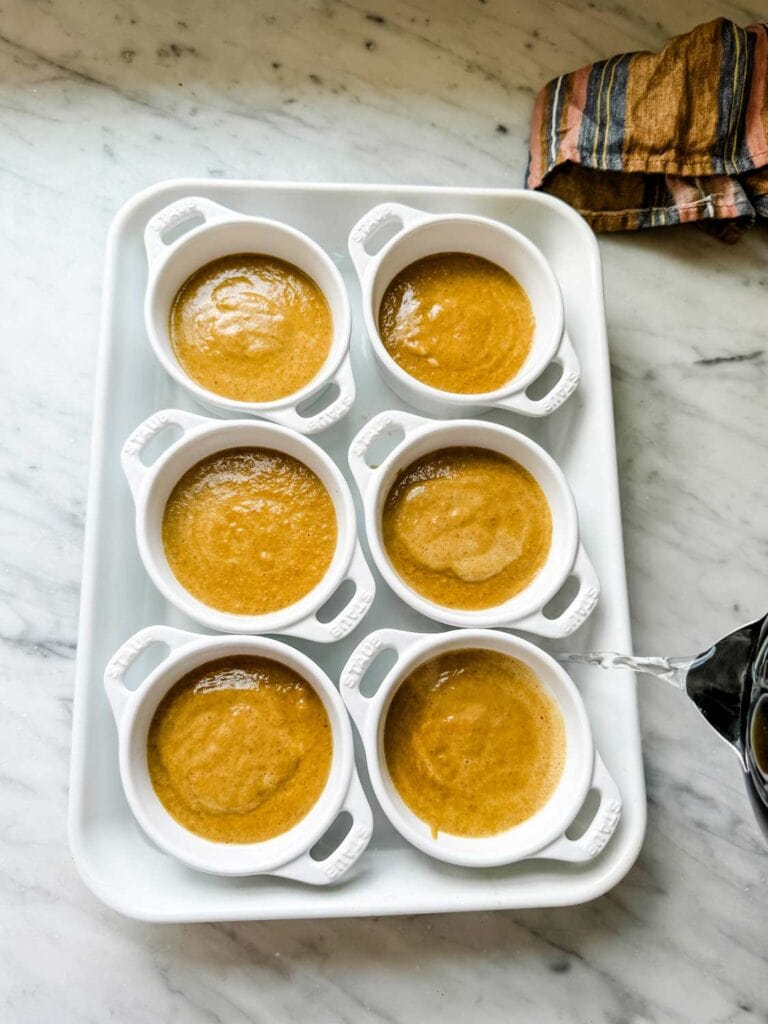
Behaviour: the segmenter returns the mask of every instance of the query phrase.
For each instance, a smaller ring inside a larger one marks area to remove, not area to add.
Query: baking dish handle
[[[180,199],[168,205],[152,217],[146,225],[144,233],[144,241],[148,264],[151,269],[174,244],[177,238],[165,243],[164,237],[167,232],[186,221],[193,219],[202,219],[203,224],[207,225],[217,222],[240,219],[240,215],[231,210],[201,196],[192,196]]]
[[[561,376],[548,393],[539,399],[531,399],[522,391],[494,402],[494,406],[500,408],[536,417],[546,416],[553,412],[568,399],[578,386],[581,374],[579,361],[569,335],[564,331],[558,350],[552,361],[558,363],[562,369]]]
[[[139,425],[124,443],[121,453],[121,464],[132,493],[135,498],[143,481],[151,467],[144,464],[141,457],[142,451],[152,438],[168,427],[177,425],[186,435],[190,430],[211,422],[205,417],[179,409],[166,409],[154,413]]]
[[[431,422],[423,417],[394,409],[379,413],[364,426],[354,438],[348,451],[348,462],[360,494],[364,495],[376,470],[368,465],[365,457],[369,448],[377,438],[383,434],[389,434],[401,429],[406,437],[415,430]]]
[[[300,622],[279,631],[284,634],[321,643],[330,643],[341,639],[348,635],[366,615],[374,600],[376,589],[373,576],[362,551],[361,545],[357,542],[348,568],[342,581],[351,580],[355,585],[355,592],[342,610],[329,622],[321,622],[315,613]]]
[[[371,209],[353,226],[348,239],[348,250],[360,282],[362,280],[368,267],[376,258],[376,254],[369,254],[365,247],[367,241],[385,226],[396,222],[400,225],[394,237],[412,227],[433,219],[432,215],[408,206],[393,202],[386,202]]]
[[[393,650],[397,657],[392,670],[405,652],[422,638],[421,634],[390,628],[383,628],[368,635],[358,646],[348,660],[341,672],[339,688],[342,699],[359,732],[362,734],[371,704],[372,698],[365,696],[360,689],[362,680],[370,667],[382,652]]]
[[[294,407],[260,413],[264,418],[305,435],[313,434],[326,429],[341,420],[350,410],[355,400],[356,388],[349,354],[347,354],[335,374],[328,382],[336,384],[339,390],[338,396],[321,411],[309,417],[302,416]]]
[[[599,795],[600,801],[594,817],[584,833],[577,839],[570,840],[565,834],[531,856],[537,858],[544,858],[570,862],[583,862],[591,860],[603,850],[618,826],[622,811],[622,799],[619,789],[596,750],[590,790],[596,790]]]
[[[115,720],[119,724],[125,709],[136,691],[128,689],[125,685],[125,676],[133,663],[140,654],[154,644],[165,644],[168,649],[166,657],[173,651],[201,639],[198,634],[163,625],[152,625],[141,630],[128,639],[109,660],[104,673],[104,686]]]
[[[526,630],[538,635],[553,638],[559,638],[568,636],[584,623],[597,605],[600,593],[600,583],[596,572],[582,544],[580,543],[574,565],[569,575],[574,576],[579,580],[578,592],[569,606],[557,618],[547,618],[541,610],[521,619],[516,619],[502,625],[512,628]]]
[[[350,814],[352,821],[350,830],[337,848],[323,860],[315,860],[308,851],[288,864],[269,872],[271,874],[315,885],[327,885],[337,881],[352,867],[367,847],[371,837],[373,823],[372,812],[354,768],[350,785],[340,811]]]

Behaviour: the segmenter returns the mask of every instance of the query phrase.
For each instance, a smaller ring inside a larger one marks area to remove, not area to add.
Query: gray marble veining
[[[648,838],[635,868],[611,893],[590,905],[556,911],[330,922],[151,927],[119,918],[86,892],[68,856],[65,833],[72,682],[103,249],[108,222],[123,199],[156,180],[181,175],[514,186],[522,183],[530,108],[536,89],[554,74],[625,48],[656,48],[666,37],[722,13],[745,24],[767,16],[763,4],[649,0],[644,4],[461,2],[195,2],[5,0],[0,21],[0,251],[5,285],[2,309],[4,407],[0,437],[0,640],[3,654],[0,738],[0,1018],[9,1024],[184,1021],[452,1021],[747,1022],[768,1020],[765,926],[768,852],[758,837],[732,757],[674,690],[649,681],[641,691],[649,803]],[[727,248],[693,228],[602,239],[635,649],[644,653],[693,653],[730,627],[765,611],[768,544],[765,521],[768,450],[765,230]]]

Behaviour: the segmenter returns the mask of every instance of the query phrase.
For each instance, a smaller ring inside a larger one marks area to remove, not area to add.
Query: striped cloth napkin
[[[726,241],[733,241],[758,218],[768,218],[768,26],[759,23],[742,29],[728,19],[717,19],[669,41],[659,53],[624,53],[561,76],[547,84],[537,97],[532,120],[527,187],[553,193],[577,209],[597,231],[628,230],[700,221]]]

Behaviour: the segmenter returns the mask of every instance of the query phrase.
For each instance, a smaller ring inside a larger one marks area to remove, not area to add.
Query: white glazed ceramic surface
[[[583,538],[604,588],[596,611],[567,644],[574,650],[632,650],[624,567],[611,390],[599,251],[593,235],[577,212],[547,194],[520,190],[183,179],[157,184],[131,198],[115,217],[107,244],[75,684],[68,840],[79,874],[98,899],[122,914],[152,922],[300,920],[384,915],[525,909],[573,905],[602,896],[627,874],[643,843],[646,809],[635,679],[631,673],[576,667],[570,670],[586,706],[597,748],[621,791],[624,809],[615,833],[601,855],[584,863],[535,859],[487,870],[460,869],[423,855],[392,826],[369,791],[374,813],[373,836],[358,871],[343,884],[317,888],[267,876],[228,878],[194,871],[148,842],[124,799],[119,768],[118,743],[103,685],[104,667],[125,638],[149,623],[167,621],[192,629],[148,579],[133,538],[135,511],[128,497],[120,462],[120,450],[131,428],[158,409],[186,406],[193,401],[159,365],[149,345],[136,343],[144,332],[142,303],[146,284],[144,228],[157,212],[186,197],[200,195],[246,215],[286,221],[318,241],[343,273],[358,331],[365,329],[359,289],[346,246],[350,226],[376,205],[393,200],[447,215],[457,211],[507,222],[539,247],[556,273],[583,373],[578,391],[556,415],[529,420],[524,431],[545,447],[563,469],[578,503]],[[346,456],[351,440],[372,417],[399,404],[384,383],[370,346],[356,345],[351,352],[359,395],[347,418],[320,436],[324,449],[351,482]],[[386,586],[380,586],[359,635],[384,627],[427,632],[430,626]],[[359,640],[354,633],[311,654],[336,681]],[[362,504],[357,502],[358,534],[365,529]],[[498,421],[508,414],[492,411],[487,418]]]
[[[391,823],[405,839],[424,852],[440,860],[468,867],[494,867],[533,857],[575,862],[590,860],[601,852],[618,825],[622,806],[620,792],[595,750],[585,706],[572,680],[550,656],[524,639],[488,630],[470,630],[428,635],[383,628],[369,635],[352,654],[341,675],[340,693],[357,727],[364,746],[369,774],[379,803]],[[490,837],[470,838],[441,833],[435,838],[430,827],[410,810],[400,797],[388,773],[383,742],[385,718],[398,685],[419,665],[442,653],[472,648],[487,649],[515,657],[529,666],[562,711],[566,732],[566,758],[562,776],[551,798],[535,815],[509,830]],[[372,697],[363,696],[360,685],[368,668],[385,650],[394,650],[398,658]],[[578,839],[569,839],[565,834],[580,810],[591,788],[599,793],[599,805],[592,821]]]
[[[136,504],[135,527],[138,547],[144,566],[158,589],[171,603],[204,626],[230,633],[280,633],[326,643],[345,637],[370,609],[375,595],[375,584],[357,539],[355,512],[349,488],[337,466],[315,443],[287,428],[254,420],[215,420],[177,409],[167,409],[156,412],[136,428],[123,445],[121,462]],[[167,562],[162,541],[162,518],[169,495],[182,475],[201,460],[217,452],[244,446],[265,447],[292,456],[313,470],[326,487],[332,499],[337,517],[338,537],[335,553],[324,579],[299,601],[273,613],[248,616],[219,611],[201,602],[180,585]],[[153,437],[170,426],[181,429],[182,435],[149,467],[142,460],[142,451]],[[326,623],[319,620],[316,614],[346,578],[354,583],[355,591],[342,610]]]
[[[279,641],[258,637],[206,637],[157,624],[143,629],[128,640],[113,656],[105,669],[104,684],[118,729],[120,771],[125,794],[135,818],[154,843],[189,866],[205,872],[226,875],[273,874],[320,886],[338,880],[354,863],[370,841],[373,819],[354,767],[353,744],[348,718],[336,690],[326,674],[306,656]],[[189,832],[168,814],[154,791],[148,771],[146,750],[148,730],[156,709],[171,687],[189,672],[215,659],[245,654],[269,658],[290,667],[311,684],[322,701],[330,722],[333,746],[330,773],[322,793],[307,815],[287,832],[263,842],[244,844],[216,843]],[[158,643],[169,648],[166,658],[133,690],[126,688],[125,677],[132,663],[145,649]],[[314,859],[309,852],[343,810],[351,814],[352,826],[339,846],[323,859]]]
[[[393,409],[378,414],[357,435],[349,449],[349,464],[363,500],[367,535],[373,561],[390,586],[409,606],[436,621],[463,627],[512,627],[549,637],[564,637],[575,631],[591,614],[598,601],[600,589],[597,575],[579,539],[578,515],[572,494],[563,474],[552,458],[539,446],[525,436],[506,427],[483,421],[467,420],[444,422],[431,420]],[[384,503],[397,475],[417,459],[431,452],[453,446],[476,446],[499,452],[518,462],[534,476],[546,496],[552,515],[552,540],[549,554],[543,568],[525,589],[501,605],[474,611],[463,611],[440,605],[420,595],[406,583],[393,567],[382,542],[381,521]],[[405,436],[375,470],[366,462],[366,453],[377,437],[401,431]],[[578,579],[578,591],[566,609],[554,617],[547,617],[542,610],[571,574]]]
[[[219,412],[255,415],[311,435],[330,426],[347,414],[355,398],[355,385],[348,351],[351,326],[349,298],[340,273],[325,251],[304,233],[277,221],[245,216],[202,197],[190,196],[172,203],[151,218],[145,229],[144,238],[149,274],[145,297],[145,326],[154,351],[166,371],[201,403]],[[172,303],[180,287],[197,270],[212,260],[242,252],[266,254],[292,263],[311,277],[323,293],[329,305],[333,321],[333,338],[327,359],[317,375],[294,395],[269,402],[245,402],[224,397],[204,388],[187,375],[176,359],[169,338],[169,316]],[[336,384],[339,393],[324,409],[309,416],[301,415],[298,409],[327,384]],[[165,238],[188,221],[194,225],[185,233],[166,243]]]
[[[575,390],[580,380],[580,363],[565,328],[562,296],[555,276],[541,251],[523,234],[495,220],[462,214],[434,215],[390,201],[373,208],[354,225],[347,244],[360,282],[366,331],[374,352],[389,384],[398,396],[421,410],[436,416],[468,416],[494,407],[533,416],[545,416],[557,409]],[[378,331],[379,308],[387,287],[400,271],[422,257],[447,252],[462,252],[480,256],[504,268],[522,285],[531,302],[536,320],[532,349],[518,374],[506,386],[483,394],[455,394],[426,385],[404,371],[388,353]],[[525,391],[553,361],[561,365],[561,375],[545,395],[531,399]],[[374,243],[378,233],[394,224],[399,229],[374,256],[366,248]]]

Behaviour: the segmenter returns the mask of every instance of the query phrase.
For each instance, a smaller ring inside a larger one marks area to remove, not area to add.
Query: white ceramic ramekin
[[[384,628],[369,635],[353,653],[342,672],[340,684],[341,696],[355,723],[364,746],[370,778],[383,811],[402,836],[420,850],[442,861],[469,867],[493,867],[535,857],[574,862],[591,860],[604,848],[619,822],[622,805],[620,792],[595,749],[586,710],[576,686],[555,660],[532,644],[520,638],[490,630],[465,630],[429,635]],[[534,816],[511,829],[492,837],[470,838],[441,833],[434,839],[430,827],[413,813],[400,797],[387,771],[383,739],[385,721],[393,696],[401,682],[420,664],[442,653],[473,648],[487,649],[515,657],[530,667],[563,713],[566,732],[566,758],[562,777],[550,799]],[[372,697],[366,697],[359,686],[370,665],[384,650],[393,650],[398,658]],[[592,789],[599,794],[599,806],[591,823],[578,839],[569,839],[566,834]]]
[[[349,449],[349,464],[363,499],[367,536],[374,562],[392,589],[413,609],[439,622],[462,627],[512,627],[548,637],[568,636],[583,623],[597,604],[600,589],[597,575],[579,539],[578,515],[572,493],[562,472],[546,451],[525,436],[504,426],[478,420],[434,421],[397,410],[378,413],[356,436]],[[420,595],[406,583],[393,567],[385,550],[381,535],[381,520],[384,503],[397,475],[414,461],[429,453],[454,446],[474,446],[496,451],[516,461],[534,476],[546,496],[552,514],[552,540],[549,554],[543,568],[525,589],[501,605],[474,611],[452,609],[438,604]],[[374,469],[366,462],[366,451],[378,436],[399,431],[405,435],[383,462]],[[578,591],[568,607],[554,618],[545,616],[542,610],[570,576],[577,577],[579,585]]]
[[[351,326],[349,298],[340,273],[326,252],[306,235],[277,221],[243,215],[204,198],[192,196],[174,202],[153,216],[146,226],[144,239],[148,265],[148,279],[145,300],[145,325],[155,354],[167,372],[201,403],[208,407],[234,415],[255,415],[309,435],[327,428],[347,414],[355,399],[355,385],[348,351]],[[268,402],[245,402],[224,397],[204,388],[187,375],[176,359],[169,337],[169,316],[172,303],[180,287],[198,269],[216,258],[243,252],[266,254],[292,263],[311,277],[323,293],[330,307],[333,323],[333,338],[327,359],[316,376],[300,390],[289,396]],[[309,416],[302,416],[297,409],[329,383],[335,384],[340,392],[326,408]],[[167,242],[164,238],[187,221],[195,224],[186,233]]]
[[[284,427],[255,420],[215,420],[180,410],[167,408],[152,415],[132,432],[122,448],[122,465],[136,505],[136,534],[139,551],[147,572],[165,598],[196,621],[211,628],[231,633],[279,633],[320,642],[331,642],[347,635],[369,610],[375,596],[375,584],[357,539],[355,510],[349,487],[333,461],[312,441]],[[336,549],[326,575],[307,595],[290,606],[268,614],[248,616],[221,611],[205,605],[183,588],[168,565],[162,541],[162,520],[168,497],[181,476],[196,463],[215,453],[232,448],[251,446],[273,449],[298,459],[316,473],[332,497],[337,519],[338,537]],[[142,461],[142,450],[155,435],[171,425],[180,428],[183,434],[149,467]],[[321,622],[315,614],[347,578],[355,584],[355,592],[344,607],[331,621]]]
[[[372,831],[372,815],[356,773],[350,724],[338,693],[326,674],[306,656],[283,643],[268,638],[240,636],[217,637],[203,636],[156,624],[137,632],[113,656],[105,669],[104,686],[118,727],[120,771],[126,798],[140,826],[157,846],[197,870],[224,875],[272,874],[322,886],[341,877],[367,847]],[[268,658],[290,667],[311,684],[322,701],[330,721],[333,746],[329,778],[319,798],[306,816],[288,831],[267,841],[247,844],[216,843],[189,832],[168,814],[153,789],[147,766],[147,734],[157,706],[173,685],[189,672],[213,660],[237,655],[253,655]],[[137,656],[154,643],[168,646],[168,656],[133,690],[124,685],[126,673]],[[319,861],[308,853],[341,812],[349,812],[353,824],[340,846]]]
[[[434,215],[389,201],[370,210],[352,229],[347,245],[360,281],[366,330],[375,355],[389,384],[397,395],[420,410],[436,416],[470,416],[490,408],[499,408],[533,416],[545,416],[557,409],[576,389],[581,375],[576,353],[565,329],[562,296],[553,271],[541,251],[523,235],[498,221],[470,215]],[[455,394],[426,385],[404,371],[387,352],[378,329],[379,310],[384,293],[394,277],[413,262],[427,256],[447,252],[462,252],[482,257],[506,269],[521,284],[530,299],[537,322],[529,356],[516,376],[502,388],[482,394]],[[545,395],[532,400],[525,391],[553,361],[561,365],[561,376]],[[374,256],[367,249],[381,229],[395,224],[400,228]]]

